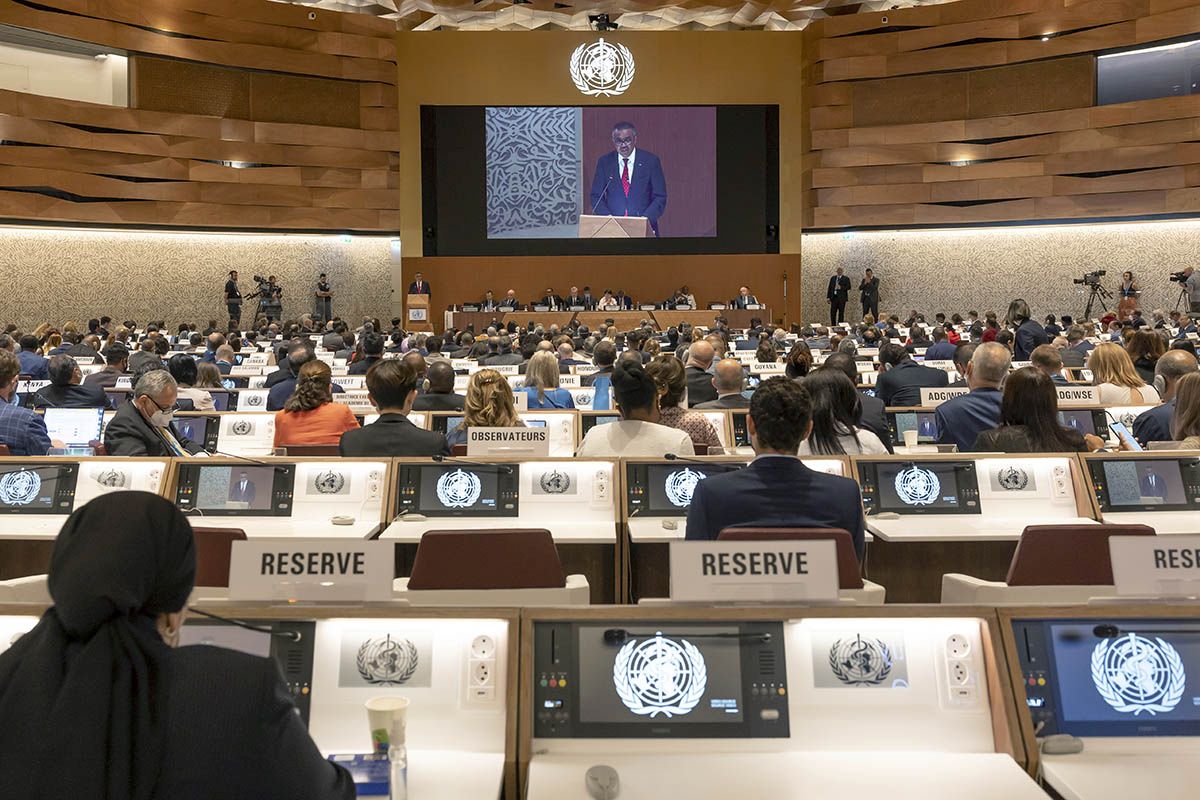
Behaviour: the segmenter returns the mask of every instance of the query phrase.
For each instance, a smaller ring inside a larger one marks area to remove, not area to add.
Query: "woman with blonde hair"
[[[691,438],[694,448],[701,446],[716,449],[721,447],[720,439],[714,427],[701,412],[687,410],[683,405],[687,384],[686,372],[682,361],[672,355],[661,355],[645,366],[645,371],[656,384],[659,398],[659,424],[685,432]]]
[[[539,351],[533,355],[528,364],[524,390],[528,397],[528,406],[529,410],[540,409],[574,409],[574,403],[570,392],[560,387],[560,370],[558,358],[551,351]]]
[[[200,361],[202,362],[197,362],[197,378],[193,386],[198,389],[213,389],[224,390],[225,388],[221,382],[222,377],[218,367],[214,363]]]
[[[1175,405],[1171,428],[1173,439],[1180,442],[1183,449],[1200,449],[1200,373],[1191,373],[1180,378],[1176,386]]]
[[[301,365],[294,392],[275,416],[274,447],[283,447],[291,445],[339,445],[342,433],[360,427],[348,404],[332,402],[331,368],[322,361],[314,360]]]
[[[57,333],[51,333],[46,339],[44,344],[42,347],[43,356],[49,356],[51,352],[58,348],[62,345],[62,336]]]
[[[1098,388],[1099,402],[1104,405],[1137,405],[1156,404],[1160,402],[1160,396],[1152,386],[1148,386],[1135,369],[1132,361],[1126,350],[1116,343],[1109,342],[1098,345],[1090,354],[1087,365],[1093,374],[1093,384]]]
[[[525,427],[516,410],[513,392],[506,378],[493,369],[482,369],[471,375],[468,382],[464,403],[464,417],[456,429],[447,432],[447,442],[450,447],[466,443],[469,427]]]

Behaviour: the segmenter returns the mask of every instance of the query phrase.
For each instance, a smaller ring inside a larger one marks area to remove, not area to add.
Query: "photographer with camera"
[[[1200,276],[1192,266],[1171,274],[1170,281],[1180,283],[1182,291],[1186,291],[1189,304],[1189,310],[1191,314],[1200,314]]]

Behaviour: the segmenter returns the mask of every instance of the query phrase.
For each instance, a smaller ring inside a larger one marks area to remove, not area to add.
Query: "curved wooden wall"
[[[394,22],[258,0],[41,0],[36,5],[0,0],[0,22],[129,52],[131,109],[0,91],[0,219],[232,229],[392,232],[399,230],[397,103]]]
[[[804,101],[808,112],[805,173],[806,228],[888,227],[1200,214],[1200,96],[1181,96],[1105,106],[1095,106],[1095,53],[1200,33],[1200,3],[1195,0],[964,0],[960,2],[819,20],[805,31]]]

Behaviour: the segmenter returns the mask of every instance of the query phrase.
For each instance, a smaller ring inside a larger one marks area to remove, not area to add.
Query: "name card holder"
[[[924,388],[920,388],[920,403],[921,407],[935,407],[955,397],[969,393],[969,388],[963,387]]]
[[[1116,592],[1118,596],[1154,597],[1167,599],[1200,598],[1200,535],[1171,535],[1167,536],[1115,536],[1108,539]]]
[[[229,583],[230,600],[284,602],[384,602],[392,599],[392,583],[394,576],[394,543],[381,541],[291,538],[256,538],[232,543]]]
[[[474,458],[490,456],[510,456],[549,457],[549,432],[547,428],[514,428],[472,427],[468,429],[467,452],[468,457]]]
[[[1056,386],[1060,407],[1095,406],[1099,405],[1098,388],[1093,386]]]
[[[695,603],[729,602],[756,603],[801,602],[808,604],[837,603],[839,582],[835,542],[831,540],[770,540],[766,541],[673,541],[669,547],[670,575],[670,598],[672,602]]]

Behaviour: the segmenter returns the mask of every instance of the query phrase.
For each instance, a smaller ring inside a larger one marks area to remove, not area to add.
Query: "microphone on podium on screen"
[[[593,207],[591,214],[594,215],[599,204],[601,200],[605,199],[607,190],[611,184],[613,177],[610,175],[604,189],[601,193]]]

